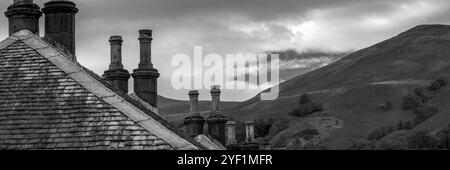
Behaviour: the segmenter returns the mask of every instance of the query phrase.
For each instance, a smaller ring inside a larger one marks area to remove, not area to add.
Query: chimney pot
[[[123,41],[121,36],[111,36],[109,41],[110,43],[110,47],[111,53],[110,51],[111,57],[110,55],[111,59],[110,70],[121,69],[123,69],[122,58],[122,43]]]
[[[193,90],[189,92],[190,102],[190,113],[194,115],[200,114],[198,108],[198,99],[199,95],[198,91],[194,90]]]
[[[128,93],[128,83],[130,76],[129,72],[123,68],[122,59],[122,43],[123,41],[121,36],[111,36],[109,40],[110,44],[111,52],[111,63],[109,66],[109,70],[105,71],[104,75],[102,76],[106,79],[105,80],[110,82],[114,88],[120,90],[125,93]]]
[[[192,115],[186,118],[184,122],[186,126],[187,132],[191,137],[195,137],[201,134],[203,134],[203,131],[205,120],[200,114],[198,111],[198,98],[199,94],[198,91],[197,91],[194,90],[189,92],[190,102],[190,112]]]
[[[143,30],[139,30],[140,55],[140,61],[137,69],[134,70],[132,75],[134,79],[134,93],[138,96],[143,100],[156,107],[157,107],[157,97],[158,99],[157,90],[157,79],[160,75],[157,69],[153,68],[152,60],[151,55],[151,43],[153,39],[152,36],[152,30],[145,29]]]
[[[39,19],[42,15],[42,13],[39,6],[33,3],[33,0],[14,0],[14,3],[8,7],[8,9],[5,13],[6,17],[8,17],[9,23],[9,35],[11,35],[19,31],[24,30],[28,30],[35,34],[39,35]]]
[[[44,8],[42,10],[45,15],[45,36],[58,43],[65,47],[69,53],[75,56],[75,14],[78,13],[78,9],[76,8],[76,4],[71,1],[67,0],[52,0],[44,4]]]
[[[220,96],[221,92],[220,87],[221,86],[215,85],[211,87],[211,90],[210,94],[211,92],[212,102],[212,111],[215,112],[219,112],[220,110]]]

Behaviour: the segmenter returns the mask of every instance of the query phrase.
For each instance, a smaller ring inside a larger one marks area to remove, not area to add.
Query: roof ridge
[[[158,137],[162,139],[177,149],[183,150],[200,149],[204,149],[206,148],[193,139],[181,133],[164,119],[138,102],[133,99],[128,95],[114,90],[110,84],[105,82],[102,78],[90,70],[84,67],[77,62],[72,60],[57,48],[53,46],[48,42],[27,30],[22,30],[9,37],[0,43],[0,50],[3,49],[16,42],[21,41],[41,55],[52,63],[83,87],[105,102],[118,110],[137,124]]]

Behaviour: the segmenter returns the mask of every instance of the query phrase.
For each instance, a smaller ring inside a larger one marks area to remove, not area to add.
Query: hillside
[[[315,117],[331,117],[343,121],[343,127],[335,129],[323,136],[322,144],[332,148],[343,148],[356,138],[365,137],[372,131],[382,126],[395,125],[398,121],[411,119],[415,116],[411,112],[402,111],[400,106],[404,95],[415,88],[427,85],[440,76],[450,77],[450,26],[442,25],[420,25],[383,42],[351,54],[334,63],[327,66],[294,78],[280,85],[280,97],[274,101],[260,101],[258,96],[228,110],[229,116],[244,120],[268,117],[286,117],[287,113],[297,106],[299,96],[304,93],[309,93],[313,101],[324,104],[325,111],[306,118],[297,118],[289,117],[291,127],[272,138],[273,142],[281,136],[292,136],[301,130],[301,124],[311,123],[308,119]],[[450,90],[447,86],[430,102],[440,109],[440,113],[417,128],[435,129],[448,123],[450,119],[449,106]],[[387,111],[380,109],[379,105],[391,101],[393,108]]]

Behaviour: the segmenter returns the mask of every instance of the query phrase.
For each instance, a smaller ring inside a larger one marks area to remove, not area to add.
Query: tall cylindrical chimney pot
[[[210,94],[211,92],[212,102],[212,110],[213,112],[217,112],[220,111],[220,97],[221,93],[220,86],[216,85],[211,87],[211,91]]]
[[[152,30],[143,29],[145,30],[139,30],[139,34],[140,52],[140,59],[139,68],[153,68],[152,59],[152,55],[151,57],[152,51],[151,46],[153,38],[152,35]]]
[[[140,55],[140,62],[137,69],[134,70],[132,75],[134,79],[134,90],[135,94],[145,101],[154,106],[157,107],[157,101],[158,97],[157,90],[157,80],[160,75],[157,69],[153,67],[151,59],[151,43],[153,39],[152,36],[152,30],[145,29],[143,30],[139,30]]]
[[[198,102],[199,95],[198,91],[194,90],[193,90],[189,92],[190,104],[190,113],[195,115],[199,114],[198,105],[199,100]]]
[[[9,21],[9,35],[11,35],[19,31],[24,30],[28,30],[35,34],[39,35],[39,19],[42,15],[42,13],[39,6],[33,3],[33,0],[14,0],[13,4],[9,6],[5,14]]]
[[[78,9],[76,8],[76,4],[69,0],[53,0],[44,4],[44,8],[42,10],[45,15],[45,36],[52,40],[57,42],[65,47],[71,54],[75,55],[75,14],[78,13]]]
[[[110,43],[110,50],[111,50],[110,54],[111,59],[111,63],[109,67],[110,70],[121,69],[123,69],[122,58],[122,43],[123,41],[121,36],[111,36],[109,41]]]

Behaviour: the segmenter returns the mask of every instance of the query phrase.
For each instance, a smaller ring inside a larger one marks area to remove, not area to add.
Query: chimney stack
[[[197,136],[201,134],[203,134],[203,128],[205,121],[205,120],[200,114],[198,110],[198,98],[199,94],[198,91],[197,91],[194,90],[189,92],[190,102],[190,112],[191,116],[187,117],[184,122],[185,123],[187,132],[190,136],[195,138]]]
[[[156,107],[157,107],[157,79],[161,75],[157,72],[159,71],[153,67],[151,53],[151,44],[153,39],[152,36],[152,30],[139,30],[140,54],[140,62],[138,68],[134,70],[132,75],[134,79],[134,91],[137,96],[148,103]]]
[[[67,0],[52,0],[44,4],[44,8],[42,10],[45,15],[45,37],[51,40],[55,41],[63,46],[67,49],[69,53],[75,56],[75,14],[78,13],[78,9],[76,8],[76,4],[71,1]]]
[[[255,142],[254,125],[254,121],[247,121],[245,122],[246,126],[246,141],[244,145],[243,146],[243,150],[258,150],[259,148],[258,144],[256,143]]]
[[[226,146],[227,150],[239,150],[240,148],[241,147],[237,144],[236,135],[236,122],[232,121],[228,121],[226,125],[227,139]]]
[[[25,29],[30,31],[35,34],[39,35],[39,19],[42,15],[42,13],[39,6],[33,3],[33,0],[14,0],[13,4],[9,6],[6,12],[5,13],[6,17],[8,17],[9,21],[9,35],[11,35],[17,32]]]
[[[220,112],[219,103],[220,105],[220,96],[221,92],[219,86],[212,86],[211,90],[212,102],[212,108],[211,115],[207,118],[208,128],[209,133],[213,138],[217,140],[224,145],[226,144],[225,137],[225,125],[227,121],[227,118],[223,115]]]
[[[111,63],[109,66],[109,70],[105,71],[105,72],[103,76],[105,80],[111,83],[113,87],[125,93],[128,93],[128,80],[130,79],[130,75],[128,71],[124,69],[122,62],[122,43],[123,41],[121,36],[111,36],[109,42],[110,42],[111,54]]]

